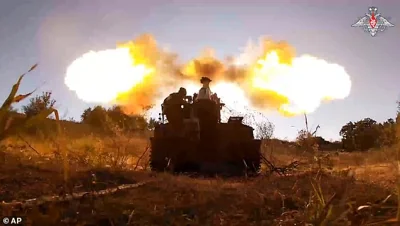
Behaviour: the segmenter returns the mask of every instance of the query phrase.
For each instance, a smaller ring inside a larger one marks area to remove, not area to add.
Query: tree
[[[258,122],[255,126],[255,131],[257,135],[258,138],[263,139],[270,139],[272,136],[275,128],[273,124],[271,122],[267,121],[260,121],[262,122]]]
[[[31,117],[37,115],[44,110],[48,109],[53,108],[56,102],[57,101],[52,98],[52,93],[51,91],[47,91],[42,93],[42,95],[37,95],[37,96],[30,99],[28,104],[22,107],[23,112],[27,117]]]
[[[397,114],[395,119],[390,118],[382,123],[377,123],[375,120],[368,118],[355,122],[350,122],[342,127],[339,134],[342,136],[342,140],[343,148],[348,151],[359,150],[363,151],[373,148],[396,145],[399,135],[396,133],[400,132],[397,126],[400,125],[400,102],[397,100]]]
[[[81,116],[82,122],[101,129],[108,130],[112,127],[117,127],[122,130],[126,132],[141,131],[148,129],[148,124],[146,120],[143,116],[139,115],[129,115],[124,112],[122,107],[118,106],[114,106],[108,109],[106,109],[100,106],[96,106],[95,108],[91,109],[92,108],[85,109]]]
[[[133,115],[125,113],[122,107],[120,106],[113,106],[113,107],[107,110],[107,115],[110,117],[111,121],[119,127],[126,131],[142,131],[148,128],[148,124],[145,118],[141,115],[137,115],[133,114]]]
[[[383,123],[379,124],[380,135],[379,138],[378,143],[379,141],[379,146],[391,146],[395,144],[397,140],[396,133],[396,122],[394,121],[395,120],[391,118],[389,119]]]
[[[342,141],[344,149],[351,151],[356,150],[364,151],[374,147],[380,147],[379,141],[381,134],[381,125],[374,120],[370,118],[365,118],[365,119],[358,121],[354,123],[350,122],[343,126],[339,133],[342,137]]]
[[[122,108],[119,106],[115,105],[107,110],[107,114],[111,121],[121,128],[126,128],[130,126],[130,118],[124,113]]]
[[[82,122],[98,128],[103,128],[106,122],[106,117],[107,114],[106,109],[101,106],[95,106],[92,110],[92,108],[85,109],[81,116]]]
[[[342,140],[343,148],[347,150],[352,151],[356,149],[355,138],[355,126],[353,122],[350,122],[348,123],[342,127],[339,133],[340,136],[342,136]]]
[[[88,107],[90,108],[85,109],[81,115],[81,122],[85,122],[83,123],[87,122],[88,118],[89,118],[92,111],[92,108]]]

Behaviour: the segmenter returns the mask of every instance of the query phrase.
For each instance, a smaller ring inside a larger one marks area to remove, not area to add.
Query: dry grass
[[[128,168],[136,164],[136,161],[146,148],[148,144],[148,140],[142,137],[132,136],[103,137],[96,135],[89,135],[78,138],[67,138],[66,147],[65,147],[68,151],[69,163],[77,167],[96,168],[108,167],[117,168]],[[3,151],[4,150],[10,153],[17,153],[28,158],[37,158],[50,160],[50,159],[55,161],[61,158],[61,154],[59,150],[59,144],[56,138],[50,138],[42,139],[31,136],[26,136],[22,137],[9,137],[2,142]],[[143,163],[149,160],[148,159],[144,159]]]
[[[48,203],[41,208],[47,209],[52,206],[57,206],[59,213],[51,212],[52,216],[57,215],[50,223],[55,226],[62,219],[68,219],[81,222],[96,222],[113,221],[114,225],[122,222],[126,223],[131,215],[131,225],[295,225],[304,225],[305,221],[313,220],[312,215],[318,209],[310,180],[316,176],[316,172],[308,172],[282,178],[275,175],[248,180],[238,179],[211,179],[191,178],[184,176],[175,176],[164,174],[157,174],[153,182],[138,188],[118,193],[106,198],[81,200],[65,205]],[[390,194],[389,190],[363,182],[351,182],[349,187],[347,200],[351,200],[355,205],[360,206],[370,202],[374,203],[383,200]],[[345,183],[349,183],[348,178],[330,174],[322,174],[321,186],[324,197],[330,197]],[[130,183],[148,178],[155,175],[144,173],[125,173],[124,178],[118,173],[111,174],[107,171],[96,171],[98,175],[108,175],[98,179],[99,182],[114,180],[115,183]],[[43,210],[39,213],[34,209],[25,210],[28,218],[37,221],[44,222],[45,217],[50,215],[49,211]],[[48,177],[48,181],[36,181],[38,194],[45,184],[55,185],[58,180],[50,178],[51,173],[39,173],[41,179]],[[90,182],[88,174],[81,173],[80,176],[71,176],[75,184],[86,184],[86,189],[88,189]],[[395,200],[390,199],[387,206],[392,208],[384,211],[381,215],[391,216],[395,210]],[[45,191],[49,194],[57,192],[54,186],[47,186]],[[334,225],[346,225],[341,221]],[[20,199],[27,196],[27,194],[20,195]],[[345,207],[341,207],[340,212],[343,212]],[[30,189],[31,195],[35,192]],[[67,218],[66,213],[70,214]]]
[[[277,165],[284,165],[296,159],[302,162],[301,166],[289,176],[264,175],[251,179],[193,178],[163,174],[154,174],[147,171],[135,172],[128,170],[134,168],[136,161],[127,161],[125,167],[119,169],[99,160],[101,153],[115,153],[124,145],[126,152],[121,152],[123,157],[127,155],[134,159],[141,155],[148,142],[142,137],[126,138],[101,138],[94,135],[76,139],[69,138],[67,144],[70,155],[71,174],[70,183],[73,192],[98,190],[126,183],[134,183],[152,178],[156,181],[128,191],[124,191],[102,198],[82,199],[66,205],[48,203],[41,209],[27,209],[17,213],[27,215],[33,222],[45,222],[49,225],[67,225],[66,220],[73,224],[81,222],[109,225],[118,225],[130,221],[130,225],[306,225],[306,222],[320,222],[313,225],[348,225],[344,221],[353,217],[353,225],[367,225],[359,222],[383,220],[394,217],[396,210],[395,174],[392,167],[394,162],[384,157],[390,153],[390,149],[366,153],[331,153],[329,157],[334,166],[332,170],[328,170],[323,164],[323,172],[318,172],[318,168],[313,168],[313,159],[309,153],[304,153],[289,146],[268,144],[263,151],[266,157],[271,157]],[[58,165],[63,161],[54,155],[57,149],[55,145],[48,141],[25,137],[25,142],[14,136],[4,142],[6,149],[6,160],[1,172],[0,198],[5,201],[20,200],[63,192],[62,170]],[[349,203],[356,207],[366,205],[370,209],[350,214]],[[385,208],[371,206],[382,201],[390,194],[394,195],[385,202]],[[341,220],[327,224],[317,216],[323,219],[336,218]],[[352,169],[355,178],[348,177],[345,169]],[[328,202],[334,194],[342,197],[333,199],[334,204]],[[55,206],[58,212],[48,212],[48,208]],[[27,144],[39,151],[39,157]],[[97,183],[93,184],[92,174],[96,175]],[[342,187],[347,187],[346,191],[338,192]],[[386,164],[387,168],[377,166]],[[360,162],[360,156],[366,157]],[[344,217],[339,215],[344,213],[348,214]]]

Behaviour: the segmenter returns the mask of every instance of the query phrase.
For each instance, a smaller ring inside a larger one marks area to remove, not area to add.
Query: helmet
[[[186,96],[187,92],[185,88],[181,87],[178,92],[178,93],[184,95],[182,96]]]
[[[200,81],[202,83],[206,82],[210,82],[213,81],[209,78],[207,77],[202,77]]]

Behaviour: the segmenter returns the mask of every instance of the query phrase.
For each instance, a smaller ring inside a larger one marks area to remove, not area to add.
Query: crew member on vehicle
[[[210,78],[206,77],[202,77],[200,81],[203,85],[203,86],[199,91],[198,95],[197,96],[197,100],[206,99],[211,100],[211,97],[212,93],[209,87],[209,85],[212,80]]]
[[[183,125],[183,110],[182,106],[186,105],[185,97],[186,97],[187,92],[185,88],[181,87],[178,92],[174,93],[172,93],[166,98],[165,99],[163,103],[163,112],[166,116],[169,123],[178,129]]]
[[[199,92],[196,100],[194,109],[195,115],[199,120],[200,132],[200,138],[207,140],[211,139],[216,136],[215,131],[216,133],[216,126],[218,122],[218,112],[217,105],[213,99],[212,93],[209,87],[209,85],[212,80],[207,77],[202,77],[200,81],[203,85]]]

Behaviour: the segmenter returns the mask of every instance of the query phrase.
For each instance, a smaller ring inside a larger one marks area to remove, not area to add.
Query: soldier
[[[212,80],[207,77],[202,77],[200,81],[203,85],[203,87],[199,91],[194,108],[195,114],[199,121],[200,129],[200,135],[201,139],[210,139],[215,136],[215,132],[216,130],[215,126],[217,125],[218,119],[217,106],[215,102],[212,98],[212,93],[209,87],[209,85]]]
[[[163,103],[163,112],[166,116],[169,123],[178,130],[182,128],[183,126],[183,118],[184,120],[182,105],[186,105],[186,103],[185,98],[187,93],[185,88],[181,87],[177,93],[172,93],[166,98],[165,99]]]
[[[211,100],[211,95],[212,95],[211,91],[209,87],[209,85],[212,80],[210,78],[206,77],[202,77],[200,81],[203,85],[203,86],[199,91],[197,98],[197,100],[206,99]]]

